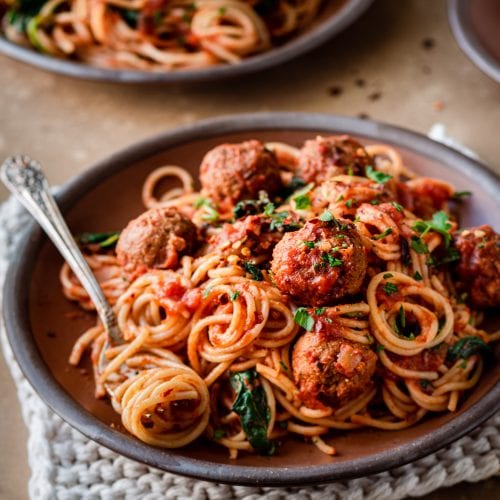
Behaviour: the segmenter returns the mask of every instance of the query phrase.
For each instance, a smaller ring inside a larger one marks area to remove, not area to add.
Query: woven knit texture
[[[500,473],[500,412],[473,432],[434,454],[394,470],[358,479],[308,487],[284,488],[241,487],[217,484],[186,478],[154,469],[125,458],[91,441],[65,423],[44,404],[23,376],[13,356],[2,327],[1,338],[4,355],[16,385],[25,423],[29,431],[28,458],[32,473],[29,483],[29,495],[34,500],[62,499],[109,500],[133,499],[156,500],[162,499],[223,500],[234,498],[249,500],[263,499],[270,500],[292,499],[297,500],[340,499],[344,500],[379,499],[397,499],[422,496],[438,488],[454,485],[462,481],[476,482]],[[0,284],[3,284],[6,270],[14,248],[29,218],[16,201],[10,199],[0,206]],[[442,140],[443,130],[434,128],[431,135]]]

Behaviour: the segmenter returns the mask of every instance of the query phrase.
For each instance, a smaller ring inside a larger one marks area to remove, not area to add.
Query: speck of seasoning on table
[[[341,95],[343,91],[342,87],[338,85],[335,85],[328,88],[328,93],[330,96],[337,97]]]

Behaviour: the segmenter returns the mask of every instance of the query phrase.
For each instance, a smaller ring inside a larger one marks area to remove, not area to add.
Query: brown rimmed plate
[[[220,64],[205,68],[156,72],[148,71],[98,68],[87,64],[55,57],[38,52],[31,48],[13,43],[0,34],[0,52],[12,58],[48,71],[78,78],[123,83],[167,83],[174,84],[216,81],[239,77],[277,66],[303,54],[319,46],[345,29],[357,19],[369,7],[373,0],[333,0],[325,2],[317,18],[301,32],[286,42],[263,53],[246,58],[236,65]]]
[[[143,463],[175,473],[218,482],[258,485],[304,485],[362,476],[390,469],[431,453],[469,432],[494,413],[500,407],[500,364],[496,363],[487,369],[477,387],[465,399],[456,413],[431,416],[410,429],[388,432],[369,429],[334,433],[332,438],[339,456],[329,458],[311,445],[293,439],[287,440],[274,457],[244,455],[235,462],[228,459],[226,449],[201,441],[179,450],[165,450],[152,447],[138,441],[120,428],[119,418],[107,402],[93,399],[93,384],[88,365],[77,368],[69,367],[67,360],[72,344],[81,332],[95,322],[94,316],[82,312],[62,296],[58,279],[62,259],[35,223],[31,223],[11,265],[5,282],[4,313],[8,337],[16,357],[27,379],[50,407],[71,425],[93,440],[121,454]],[[58,202],[74,233],[118,229],[143,210],[140,199],[141,186],[147,174],[155,167],[168,163],[180,164],[196,176],[201,158],[208,149],[222,142],[256,138],[266,141],[283,141],[297,145],[319,133],[328,134],[348,133],[367,143],[381,142],[393,145],[402,153],[406,163],[419,173],[441,178],[453,183],[458,190],[471,190],[475,194],[464,206],[462,220],[464,226],[485,223],[498,226],[499,181],[487,168],[451,149],[418,134],[380,123],[338,116],[290,113],[264,113],[230,116],[204,122],[165,133],[130,147],[102,161],[66,184],[58,194]]]
[[[448,0],[448,16],[452,31],[458,44],[463,51],[475,65],[494,80],[500,84],[500,37],[499,33],[500,23],[500,2],[496,0]]]

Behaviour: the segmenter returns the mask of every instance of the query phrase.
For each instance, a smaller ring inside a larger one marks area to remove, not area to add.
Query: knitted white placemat
[[[359,500],[366,499],[395,500],[411,496],[421,496],[439,488],[456,484],[462,481],[477,482],[500,473],[500,412],[479,428],[450,445],[429,456],[393,470],[358,479],[308,487],[274,488],[231,486],[200,481],[168,473],[143,465],[121,456],[91,441],[64,422],[43,403],[22,374],[13,356],[2,323],[1,340],[4,355],[16,385],[24,420],[29,432],[28,445],[28,459],[32,472],[28,487],[31,500],[59,499],[64,500],[83,499],[126,500],[131,499],[158,500],[162,499],[219,500],[234,498],[249,500],[277,500],[290,498],[294,500],[325,499]],[[0,206],[0,285],[3,285],[6,269],[29,217],[15,200],[11,199]],[[451,144],[440,125],[433,127],[430,134],[433,138]]]

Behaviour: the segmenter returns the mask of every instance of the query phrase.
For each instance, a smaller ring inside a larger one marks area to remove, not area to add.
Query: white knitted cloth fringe
[[[223,500],[234,498],[249,500],[273,500],[288,499],[299,500],[340,499],[345,500],[378,499],[382,500],[422,496],[436,489],[464,481],[477,482],[500,473],[500,412],[469,435],[427,457],[396,469],[362,478],[308,487],[282,488],[247,487],[216,484],[183,477],[151,468],[121,456],[91,441],[65,423],[44,404],[23,376],[13,356],[2,327],[1,338],[4,355],[16,385],[25,423],[29,430],[28,458],[32,473],[29,483],[29,494],[32,500],[62,499],[109,500],[133,499],[156,500],[164,499]],[[12,198],[0,206],[0,284],[3,284],[6,269],[14,248],[29,217]],[[430,136],[443,141],[443,129],[439,126],[432,129]]]

